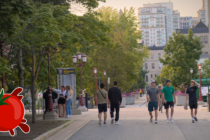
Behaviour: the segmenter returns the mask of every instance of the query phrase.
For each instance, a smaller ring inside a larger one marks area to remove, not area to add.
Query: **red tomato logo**
[[[11,137],[12,136],[16,135],[14,134],[14,130],[18,127],[25,133],[29,133],[30,132],[30,128],[29,125],[26,124],[27,120],[25,119],[24,118],[25,113],[24,106],[21,100],[22,100],[23,96],[21,95],[17,95],[21,93],[23,89],[19,87],[20,88],[16,88],[11,94],[4,94],[4,89],[1,90],[0,99],[0,113],[1,111],[0,120],[0,132],[10,132]]]

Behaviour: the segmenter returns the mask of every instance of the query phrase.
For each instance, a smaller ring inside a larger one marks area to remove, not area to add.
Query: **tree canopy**
[[[193,75],[197,75],[196,74],[198,70],[197,66],[197,62],[200,58],[202,51],[203,46],[198,37],[194,36],[194,35],[191,29],[189,29],[187,37],[179,32],[177,34],[173,32],[173,37],[174,38],[170,37],[169,41],[164,49],[165,53],[164,59],[160,57],[160,61],[164,66],[161,73],[161,76],[166,79],[170,79],[173,86],[177,87],[179,85],[184,82],[189,83],[191,78],[190,69],[191,67],[194,70]]]

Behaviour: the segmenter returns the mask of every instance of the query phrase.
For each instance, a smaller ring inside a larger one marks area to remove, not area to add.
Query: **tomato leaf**
[[[10,104],[3,102],[12,96],[8,96],[4,98],[3,99],[4,89],[1,90],[0,99],[0,106],[3,105],[8,105]]]

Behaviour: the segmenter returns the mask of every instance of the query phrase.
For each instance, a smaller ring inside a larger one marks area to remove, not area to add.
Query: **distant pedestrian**
[[[198,104],[197,102],[196,91],[199,87],[200,85],[198,83],[193,80],[191,80],[191,83],[189,88],[188,86],[186,93],[187,93],[186,96],[186,100],[185,104],[187,105],[187,101],[189,96],[189,104],[191,111],[192,123],[196,122],[195,121],[197,122],[198,120],[196,114],[197,116],[197,110]],[[195,111],[195,113],[193,113],[193,108]],[[195,85],[196,83],[196,87]]]
[[[99,125],[101,125],[102,119],[101,121],[102,115],[103,112],[104,114],[104,125],[106,125],[107,113],[107,107],[108,99],[108,95],[107,91],[104,90],[104,85],[102,82],[100,85],[101,89],[99,89],[96,93],[96,97],[95,97],[98,101],[98,110],[99,114],[98,115],[99,121]]]
[[[66,88],[66,102],[67,100],[65,108],[66,110],[66,117],[69,118],[70,116],[71,114],[72,116],[71,105],[71,104],[73,96],[73,91],[69,85],[67,85]]]
[[[65,100],[66,96],[66,93],[65,86],[61,86],[61,90],[57,89],[52,89],[54,90],[58,92],[59,92],[58,107],[59,105],[59,117],[63,117],[64,117],[65,113],[65,109],[66,99]],[[61,107],[63,107],[63,115],[61,116]]]
[[[160,98],[159,111],[161,111],[162,114],[162,109],[163,105],[162,100],[162,90],[161,85],[158,85],[158,89]]]
[[[150,122],[154,121],[153,120],[153,117],[152,112],[154,107],[155,113],[155,124],[159,123],[157,122],[158,112],[158,104],[160,100],[159,92],[157,88],[156,87],[156,81],[154,80],[152,80],[151,85],[151,89],[150,87],[147,91],[147,95],[146,96],[149,102],[148,105],[148,109],[150,117]]]
[[[165,109],[166,109],[166,115],[168,124],[171,120],[172,124],[174,122],[173,118],[174,110],[174,105],[176,102],[176,100],[174,92],[174,88],[171,86],[170,85],[170,80],[166,80],[166,86],[163,88],[162,93],[163,93],[162,96],[164,97],[162,97]],[[169,118],[169,105],[171,109],[171,117],[169,121]]]
[[[118,125],[119,123],[119,111],[120,105],[122,101],[122,99],[121,90],[117,87],[118,83],[117,81],[114,81],[114,87],[110,88],[108,92],[108,97],[111,103],[111,124],[113,124],[114,120],[114,110],[116,111],[115,120],[115,124]]]

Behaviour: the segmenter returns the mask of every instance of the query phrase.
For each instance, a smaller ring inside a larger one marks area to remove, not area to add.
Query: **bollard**
[[[85,104],[88,111],[88,95],[89,94],[85,93]]]

